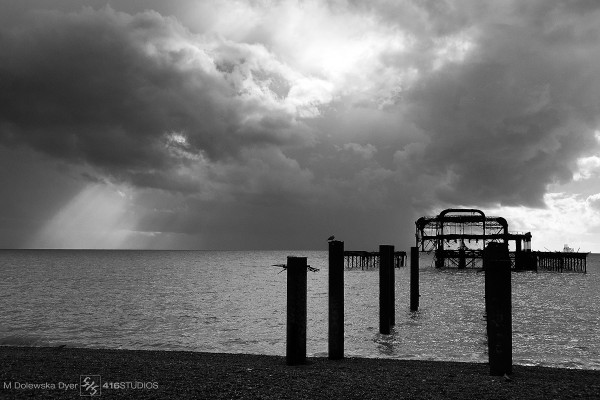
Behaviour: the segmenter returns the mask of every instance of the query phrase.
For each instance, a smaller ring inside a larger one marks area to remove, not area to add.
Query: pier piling
[[[396,314],[395,305],[395,258],[394,253],[395,255],[395,250],[394,246],[391,246],[391,250],[388,256],[390,260],[389,262],[390,266],[389,268],[390,278],[390,296],[389,303],[390,311],[389,309],[390,315],[390,325],[395,327],[395,312]]]
[[[367,251],[344,251],[345,267],[349,269],[359,268],[362,270],[366,270],[378,268],[380,263],[380,256],[379,252]],[[394,268],[400,268],[405,266],[406,252],[402,251],[394,251]]]
[[[485,249],[483,258],[485,274],[485,306],[487,317],[487,329],[490,375],[499,376],[512,373],[512,332],[511,299],[511,264],[507,244],[491,243]]]
[[[286,352],[286,361],[288,365],[297,365],[306,363],[306,338],[307,316],[307,257],[293,257],[289,256],[287,259],[287,329]]]
[[[329,359],[333,360],[342,359],[344,356],[344,242],[340,241],[329,241],[329,314],[328,345]]]
[[[380,312],[380,334],[390,334],[391,328],[391,322],[392,304],[393,300],[391,287],[393,283],[392,280],[392,275],[390,270],[393,269],[393,262],[394,246],[388,245],[380,245],[379,249],[380,259],[380,266],[379,270],[380,282],[380,294],[379,298]]]
[[[411,247],[411,255],[410,278],[410,311],[418,311],[419,305],[419,296],[420,298],[419,289],[419,251],[418,247]]]
[[[556,272],[574,272],[585,273],[587,272],[586,261],[588,253],[572,252],[543,252],[538,251],[534,252],[531,252],[532,261],[531,262],[536,265],[537,270]]]

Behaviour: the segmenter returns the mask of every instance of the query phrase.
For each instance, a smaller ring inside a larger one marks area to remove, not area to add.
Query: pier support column
[[[487,318],[487,328],[490,374],[498,376],[512,373],[512,336],[511,281],[511,265],[507,245],[499,243],[490,243],[484,250],[485,290],[485,302]]]
[[[335,360],[344,358],[344,261],[344,242],[338,241],[331,241],[329,244],[329,317],[328,340],[328,347],[329,359]]]
[[[464,248],[460,248],[462,249],[459,249],[459,258],[458,269],[465,269],[466,267],[466,253]]]
[[[288,365],[297,365],[306,363],[306,338],[307,316],[307,257],[287,257],[287,330],[286,353],[286,361]]]
[[[418,311],[419,305],[419,296],[420,298],[419,289],[419,251],[418,247],[411,247],[411,254],[410,277],[410,311]]]
[[[392,315],[393,309],[392,304],[393,300],[392,295],[392,285],[394,282],[392,281],[393,261],[394,246],[386,245],[380,245],[379,249],[380,263],[379,269],[380,281],[380,333],[383,334],[390,334],[392,319]]]
[[[525,257],[523,256],[522,249],[521,239],[517,238],[516,240],[515,238],[515,253],[514,257],[515,263],[515,270],[524,270],[528,269],[526,264],[524,261]]]
[[[395,327],[395,315],[396,311],[395,304],[395,263],[394,256],[395,250],[394,246],[390,246],[389,255],[388,254],[390,265],[389,269],[390,277],[390,296],[389,303],[390,311],[389,309],[390,315],[390,325]]]

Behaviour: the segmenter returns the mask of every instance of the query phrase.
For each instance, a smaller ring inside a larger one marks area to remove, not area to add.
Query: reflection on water
[[[63,344],[82,347],[153,349],[285,354],[286,275],[271,264],[284,263],[290,252],[112,251],[0,251],[0,345],[45,346]],[[345,352],[347,356],[487,362],[483,285],[484,275],[473,270],[436,270],[426,258],[420,264],[420,310],[409,312],[409,268],[396,271],[396,325],[389,336],[378,334],[378,271],[346,271],[345,276]],[[513,274],[513,359],[516,364],[557,366],[600,369],[600,255],[589,255],[588,274],[524,273]],[[293,255],[308,256],[310,266],[322,269],[319,273],[308,273],[308,354],[327,355],[327,252],[302,252]]]

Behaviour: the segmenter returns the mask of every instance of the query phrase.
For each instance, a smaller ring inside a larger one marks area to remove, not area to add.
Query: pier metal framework
[[[509,240],[515,240],[516,251],[513,263],[518,265],[517,259],[524,249],[525,253],[531,250],[531,233],[509,233],[507,221],[501,217],[486,216],[481,210],[473,209],[447,209],[434,217],[421,217],[416,222],[416,246],[423,252],[434,252],[434,260],[436,268],[449,267],[465,268],[470,267],[482,267],[483,250],[490,242],[498,242],[508,244]]]

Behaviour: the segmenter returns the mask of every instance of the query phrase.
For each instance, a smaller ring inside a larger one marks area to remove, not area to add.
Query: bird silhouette
[[[327,240],[329,241],[333,241],[335,238],[333,234],[332,236],[330,236]]]

